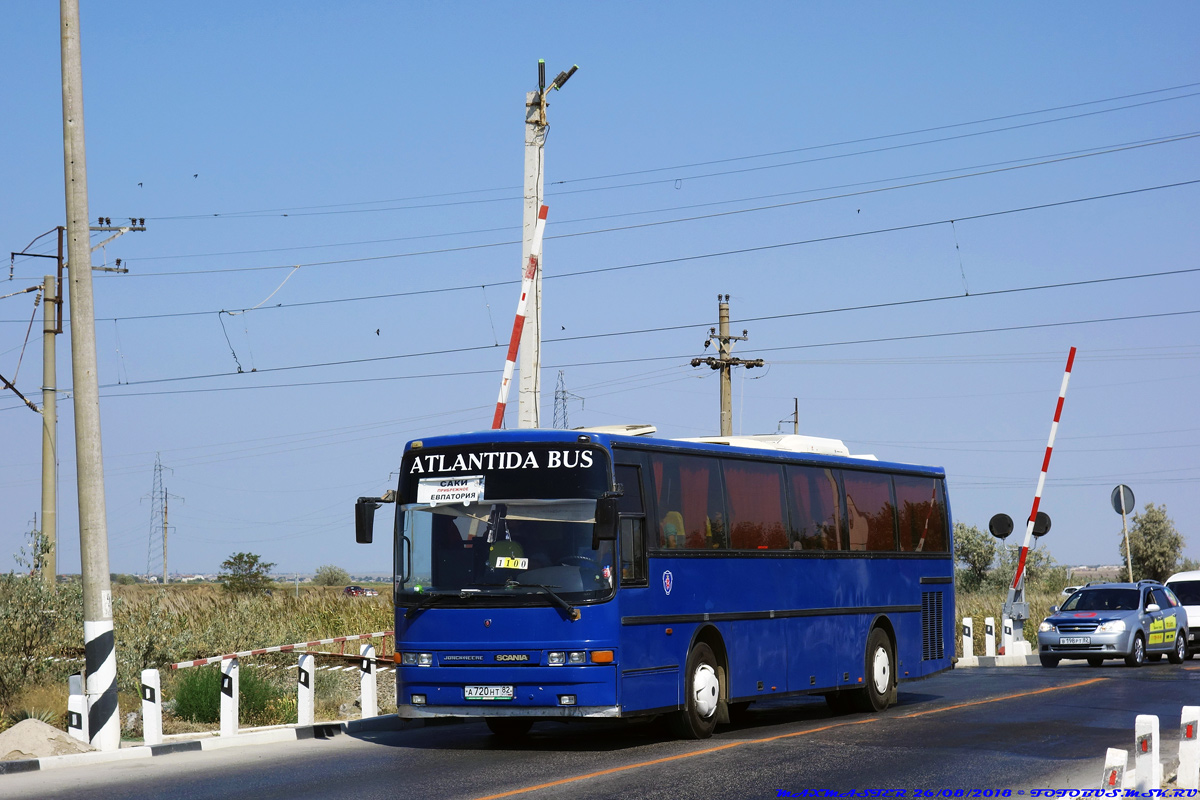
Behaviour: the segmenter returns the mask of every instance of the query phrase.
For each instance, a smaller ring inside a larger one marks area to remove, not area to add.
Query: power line
[[[552,185],[576,183],[705,166],[864,143],[958,128],[1082,107],[1200,86],[1200,82],[1103,99],[958,123],[777,151],[687,164],[563,180]],[[403,210],[515,200],[517,196],[481,200],[459,201],[378,209],[353,209],[348,207],[458,196],[469,194],[519,190],[519,185],[487,189],[428,194],[383,200],[309,206],[154,217],[155,221],[253,217],[270,215],[303,216],[318,214],[341,214],[374,211]],[[1047,124],[1190,98],[1200,94],[1195,92],[1169,98],[1164,98],[1002,128],[834,156],[839,158],[935,143]],[[648,185],[641,183],[560,192],[556,194],[567,194]],[[689,180],[732,173],[723,172],[704,175],[686,176]],[[775,168],[807,162],[792,163],[751,168],[755,170]],[[327,211],[319,209],[340,209]]]

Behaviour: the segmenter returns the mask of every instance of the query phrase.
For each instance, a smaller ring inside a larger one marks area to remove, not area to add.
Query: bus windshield
[[[498,600],[504,604],[544,604],[547,593],[570,604],[607,599],[614,591],[611,542],[603,541],[593,550],[593,533],[596,504],[595,499],[563,499],[555,500],[510,500],[494,503],[411,504],[403,506],[403,531],[409,568],[399,586],[401,604],[439,596],[439,605]]]

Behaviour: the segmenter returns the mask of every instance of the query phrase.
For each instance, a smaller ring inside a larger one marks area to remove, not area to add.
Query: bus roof
[[[665,439],[642,434],[633,435],[611,432],[615,428],[635,427],[642,429],[653,426],[612,426],[606,429],[581,429],[575,430],[541,429],[489,430],[422,438],[408,442],[404,450],[463,446],[488,443],[567,443],[592,442],[610,449],[615,445],[643,449],[684,451],[709,454],[728,453],[760,459],[776,454],[786,461],[800,460],[840,467],[887,471],[904,471],[944,476],[944,468],[898,462],[881,461],[872,455],[852,455],[840,440],[782,434],[723,437],[706,437],[683,439]]]

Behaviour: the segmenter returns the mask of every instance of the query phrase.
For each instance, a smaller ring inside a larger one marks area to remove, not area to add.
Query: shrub
[[[280,724],[287,721],[288,713],[294,723],[296,715],[294,699],[289,706],[284,692],[255,670],[240,669],[239,674],[239,724],[249,726]],[[215,666],[189,669],[182,673],[176,687],[175,704],[175,715],[189,721],[203,723],[217,723],[220,719],[220,702],[221,670]]]

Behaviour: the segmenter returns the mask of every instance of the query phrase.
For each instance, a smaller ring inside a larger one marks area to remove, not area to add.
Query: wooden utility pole
[[[765,362],[761,359],[743,359],[730,356],[734,342],[748,340],[748,330],[743,330],[742,336],[733,336],[729,334],[729,295],[718,295],[719,307],[719,328],[710,328],[710,335],[703,345],[706,349],[716,340],[718,348],[718,356],[692,359],[691,366],[708,365],[711,369],[720,370],[720,436],[732,436],[731,372],[733,367],[740,366],[746,368],[763,367]]]

